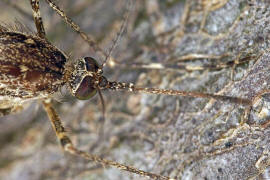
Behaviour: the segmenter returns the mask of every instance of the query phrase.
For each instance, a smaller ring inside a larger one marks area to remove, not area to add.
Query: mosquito
[[[179,90],[141,87],[136,86],[132,83],[111,81],[103,75],[103,71],[126,25],[128,16],[123,23],[120,29],[119,34],[113,42],[112,46],[106,54],[92,38],[82,31],[80,27],[71,19],[51,0],[46,0],[50,7],[76,32],[87,42],[90,47],[101,54],[103,58],[103,62],[98,62],[92,57],[85,57],[72,61],[68,60],[68,56],[62,51],[50,43],[47,39],[40,12],[39,0],[29,0],[33,11],[33,16],[37,32],[36,34],[14,31],[4,26],[0,26],[0,101],[0,112],[4,115],[17,112],[25,102],[31,101],[37,99],[41,99],[44,108],[47,113],[60,144],[65,151],[69,153],[80,157],[84,159],[98,163],[104,166],[112,167],[145,177],[164,180],[175,179],[175,177],[169,177],[140,170],[134,167],[125,165],[114,161],[108,160],[78,149],[73,144],[68,136],[59,116],[53,106],[51,101],[55,93],[59,92],[62,87],[67,86],[71,94],[79,100],[88,100],[97,93],[101,96],[101,90],[122,91],[127,91],[135,93],[161,94],[171,96],[187,96],[196,98],[209,98],[249,106],[253,103],[251,100],[242,98],[205,93],[180,91]]]

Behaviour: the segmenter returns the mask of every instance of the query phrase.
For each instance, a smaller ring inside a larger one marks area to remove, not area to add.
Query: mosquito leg
[[[104,165],[102,166],[107,166],[114,167],[118,169],[130,172],[141,176],[148,177],[152,179],[161,180],[172,180],[171,178],[151,173],[136,169],[136,168],[118,163],[114,161],[107,160],[94,155],[88,153],[77,149],[72,143],[70,139],[67,135],[64,127],[59,117],[56,112],[52,106],[51,102],[48,100],[44,100],[43,103],[45,109],[48,115],[54,129],[58,138],[63,149],[69,153],[83,158]]]
[[[64,11],[59,8],[52,0],[46,0],[49,5],[64,21],[76,32],[82,37],[82,39],[86,41],[90,47],[94,49],[94,51],[99,52],[104,56],[104,58],[106,57],[106,53],[99,47],[93,38],[89,36],[81,30],[79,26],[71,19],[66,15]]]
[[[185,62],[187,61],[191,61],[201,59],[216,59],[223,58],[220,56],[200,55],[198,54],[194,55],[190,54],[192,55],[184,56],[177,61],[179,62],[163,63],[147,63],[149,64],[143,63],[124,63],[116,62],[118,61],[112,59],[109,63],[109,66],[112,68],[116,67],[125,68],[141,69],[160,70],[177,70],[188,71],[209,70],[219,70],[232,67],[233,69],[237,66],[248,62],[249,61],[259,59],[257,58],[261,56],[260,55],[256,57],[254,56],[248,56],[240,59],[229,61],[225,63],[223,63],[212,65],[200,65],[202,66],[194,65],[189,65]]]
[[[46,38],[45,35],[46,35],[42,19],[40,11],[39,2],[39,0],[30,0],[30,3],[32,8],[34,20],[37,30],[37,32],[38,36],[42,38]]]
[[[120,28],[119,31],[118,31],[116,36],[112,43],[112,45],[109,50],[106,56],[104,61],[101,66],[101,69],[106,66],[107,61],[110,57],[115,48],[118,44],[118,43],[123,35],[124,31],[126,28],[128,21],[129,17],[132,7],[131,7],[132,5],[131,0],[128,0],[126,7],[127,7],[123,17],[122,23]]]

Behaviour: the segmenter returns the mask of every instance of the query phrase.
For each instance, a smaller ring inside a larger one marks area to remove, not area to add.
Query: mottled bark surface
[[[75,144],[83,150],[148,171],[180,179],[269,179],[269,130],[270,102],[268,94],[255,98],[249,118],[244,117],[246,106],[206,99],[186,97],[172,97],[164,95],[147,95],[104,91],[106,106],[106,121],[104,125],[104,139],[98,139],[98,131],[102,114],[101,104],[97,96],[89,101],[78,101],[62,92],[57,95],[55,105]],[[270,1],[226,0],[199,0],[180,1],[137,0],[128,25],[128,30],[112,56],[122,64],[129,63],[155,63],[168,64],[176,70],[150,70],[113,67],[105,70],[108,79],[135,83],[142,86],[214,93],[252,99],[258,94],[269,89],[270,55],[268,51],[270,39]],[[146,179],[111,168],[106,169],[96,164],[66,154],[62,151],[40,102],[37,101],[25,106],[25,110],[18,114],[0,118],[0,179],[19,179],[24,180],[55,179]],[[125,4],[125,0],[105,0],[89,1],[82,0],[78,1],[60,1],[56,2],[89,34],[93,35],[104,50],[108,48],[119,27]],[[42,3],[41,10],[49,40],[74,58],[95,55],[79,37],[63,24],[56,14],[51,11],[46,4]],[[33,21],[7,5],[1,1],[0,21],[13,24],[16,19],[34,30]],[[246,59],[250,61],[232,67],[191,71],[181,70],[175,65],[196,66],[216,66],[237,60],[241,61]],[[31,14],[30,4],[17,0],[18,6]]]

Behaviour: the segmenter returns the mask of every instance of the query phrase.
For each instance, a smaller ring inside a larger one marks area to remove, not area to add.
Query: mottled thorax
[[[3,32],[0,31],[0,96],[7,96],[10,98],[17,98],[26,99],[47,96],[56,92],[65,84],[64,79],[64,66],[67,60],[65,55],[59,50],[47,41],[36,36],[17,32],[11,32],[2,30]]]

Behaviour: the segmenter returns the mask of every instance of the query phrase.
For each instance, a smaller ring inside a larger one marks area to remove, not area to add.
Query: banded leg
[[[44,36],[46,35],[42,19],[39,6],[39,0],[30,0],[30,3],[32,8],[34,21],[37,29],[37,33],[39,37],[43,38],[47,38]]]
[[[171,178],[151,173],[136,169],[136,168],[129,166],[124,165],[113,161],[107,160],[80,150],[77,149],[72,143],[70,139],[67,135],[60,119],[56,112],[52,106],[51,102],[48,99],[47,101],[43,101],[43,104],[46,111],[48,115],[54,129],[63,149],[67,152],[74,155],[81,157],[87,160],[93,161],[97,163],[104,165],[102,166],[107,166],[114,167],[118,169],[130,172],[144,177],[148,177],[152,179],[159,180],[173,180]]]

